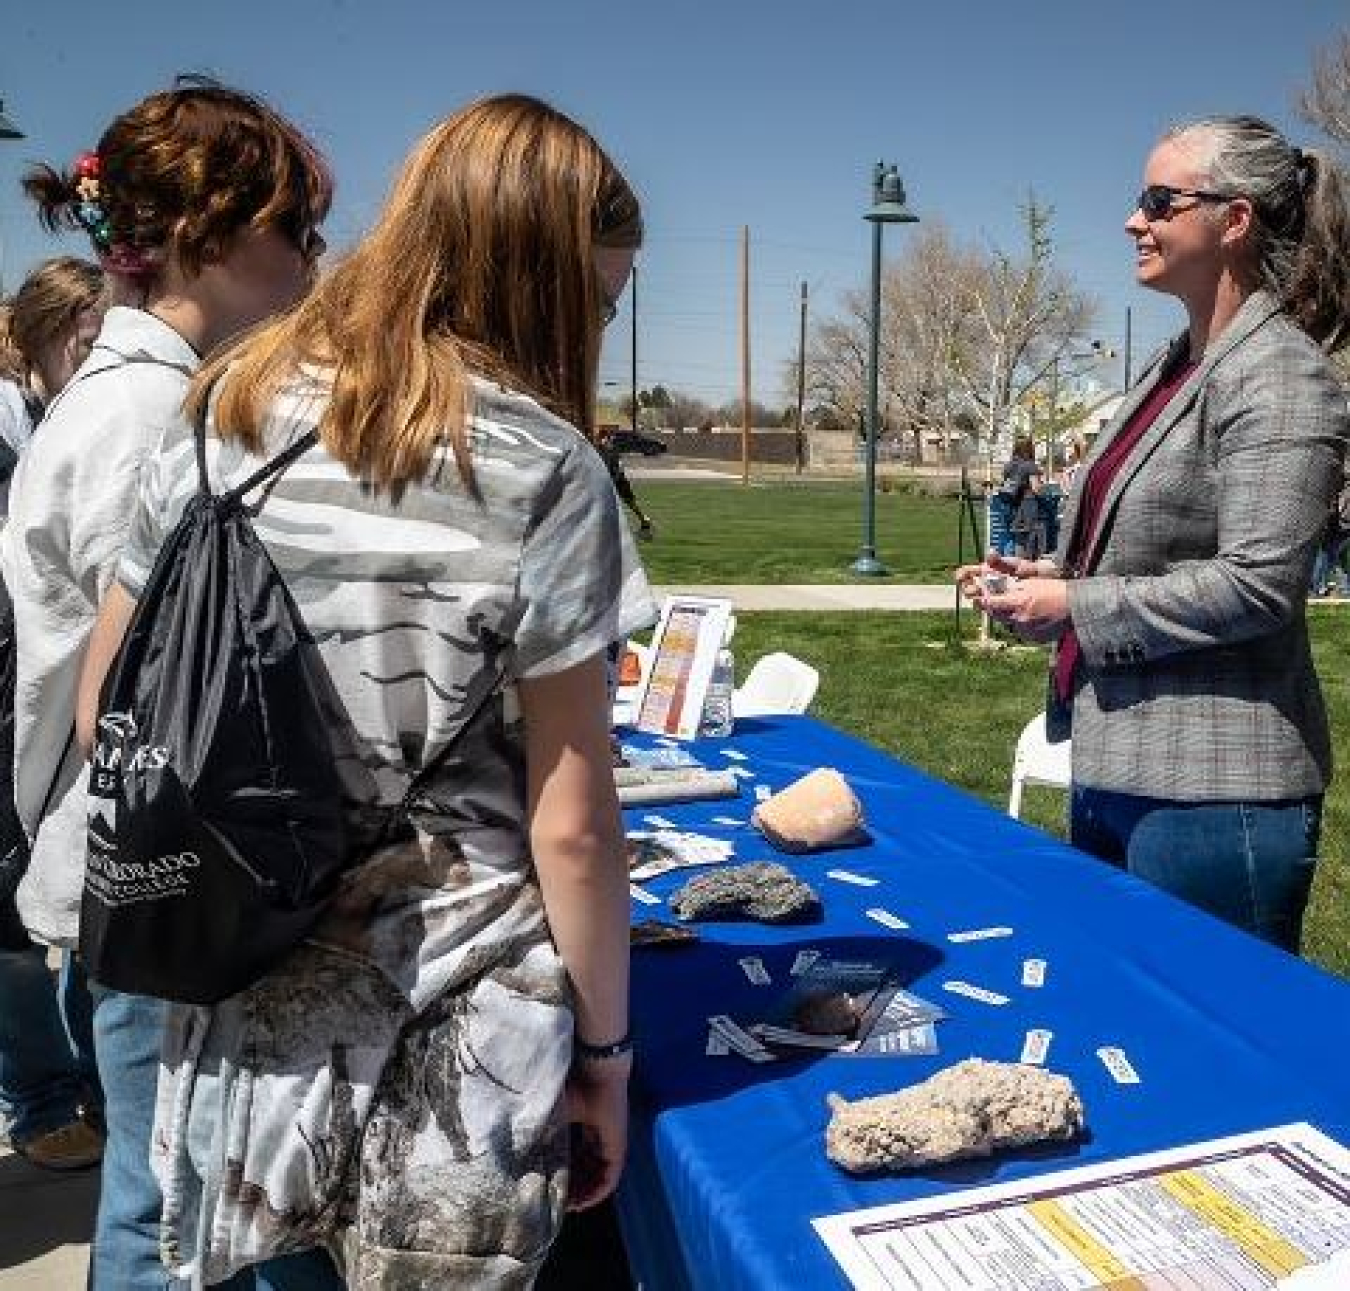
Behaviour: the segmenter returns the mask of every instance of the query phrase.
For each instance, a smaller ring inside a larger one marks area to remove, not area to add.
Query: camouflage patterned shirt
[[[327,1244],[353,1287],[529,1286],[561,1219],[567,1147],[558,1102],[570,1061],[571,1022],[566,979],[550,940],[528,847],[523,737],[514,682],[572,667],[654,619],[656,610],[602,461],[577,431],[525,397],[479,382],[470,436],[477,500],[461,484],[447,444],[430,472],[395,502],[364,487],[318,444],[256,498],[254,526],[291,590],[365,746],[384,800],[398,801],[412,775],[459,733],[486,679],[505,678],[497,698],[478,712],[430,783],[415,842],[386,848],[353,873],[318,934],[255,986],[214,1009],[171,1008],[152,1155],[165,1195],[163,1253],[171,1269],[209,1284],[277,1253]],[[192,431],[173,427],[148,465],[119,578],[134,595],[143,587],[156,553],[197,486]],[[208,438],[208,475],[216,492],[233,486],[316,422],[325,393],[313,384],[280,397],[265,431],[265,457]]]

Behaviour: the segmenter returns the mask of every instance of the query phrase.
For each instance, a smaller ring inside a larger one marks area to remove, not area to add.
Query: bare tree
[[[1341,143],[1350,145],[1350,33],[1343,33],[1335,44],[1320,53],[1314,64],[1310,88],[1301,97],[1299,106],[1304,117]]]
[[[932,222],[913,239],[907,253],[888,272],[883,291],[882,362],[887,398],[888,423],[903,425],[913,437],[915,456],[921,456],[924,439],[935,435],[945,451],[950,448],[960,414],[969,403],[957,374],[974,363],[979,337],[971,319],[970,298],[982,279],[983,264],[978,253],[958,245],[945,225]]]
[[[949,449],[956,430],[983,429],[985,443],[1004,438],[1009,409],[1081,344],[1096,315],[1096,302],[1054,264],[1049,210],[1032,198],[1024,208],[1027,247],[1017,255],[962,246],[941,223],[928,225],[910,240],[883,276],[879,387],[881,429],[910,435],[917,455],[925,438],[934,434]],[[867,296],[860,290],[844,294],[838,313],[815,323],[807,351],[808,398],[832,423],[861,426],[865,406],[869,325]]]
[[[1017,257],[996,248],[991,252],[981,284],[971,294],[970,307],[984,330],[985,344],[975,351],[977,361],[962,371],[969,399],[979,408],[985,429],[985,452],[992,457],[1009,437],[1009,412],[1040,384],[1082,344],[1100,309],[1096,301],[1055,264],[1052,231],[1053,210],[1031,194],[1021,209],[1026,243]]]

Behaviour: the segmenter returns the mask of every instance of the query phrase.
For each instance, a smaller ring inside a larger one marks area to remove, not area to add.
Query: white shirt
[[[28,406],[24,398],[22,389],[14,381],[0,380],[0,437],[20,456],[30,440],[33,429]],[[0,519],[7,514],[12,476],[0,482]]]
[[[181,422],[180,406],[199,356],[175,330],[145,311],[116,307],[109,311],[89,357],[48,409],[42,429],[23,456],[12,480],[10,518],[0,538],[0,570],[14,602],[17,633],[17,681],[15,707],[15,798],[19,816],[34,845],[30,865],[17,895],[20,913],[33,936],[54,945],[73,945],[77,937],[86,845],[85,767],[71,740],[80,667],[99,604],[115,574],[136,505],[142,467],[168,426]]]

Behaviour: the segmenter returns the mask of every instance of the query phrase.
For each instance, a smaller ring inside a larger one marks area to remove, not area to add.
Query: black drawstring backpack
[[[80,952],[91,978],[112,989],[194,1004],[215,1003],[254,982],[311,931],[347,868],[389,838],[398,817],[379,807],[377,789],[354,729],[298,608],[250,522],[243,496],[283,471],[315,443],[314,433],[305,435],[233,490],[213,496],[207,480],[204,425],[195,428],[199,490],[161,550],[103,690],[89,782],[89,846],[82,904]]]

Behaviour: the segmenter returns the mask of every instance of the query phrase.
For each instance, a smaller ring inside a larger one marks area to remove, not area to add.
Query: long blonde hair
[[[642,238],[639,205],[629,185],[591,136],[568,117],[536,99],[512,94],[478,101],[438,125],[413,149],[374,228],[301,304],[205,366],[189,392],[188,415],[199,416],[213,384],[221,382],[215,420],[218,435],[258,453],[269,404],[305,364],[330,373],[332,395],[317,427],[325,446],[357,477],[397,498],[408,482],[424,477],[438,444],[449,438],[460,477],[472,488],[466,424],[471,410],[471,375],[486,377],[530,395],[589,435],[592,426],[604,302],[595,257],[596,246],[636,247]]]

